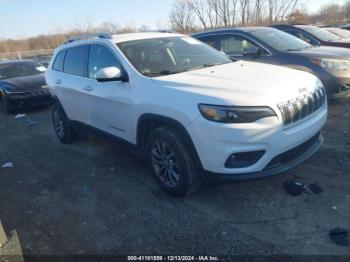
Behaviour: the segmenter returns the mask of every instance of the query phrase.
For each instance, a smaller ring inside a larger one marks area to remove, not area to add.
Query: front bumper
[[[291,126],[284,126],[279,119],[275,117],[263,119],[254,123],[249,124],[231,125],[224,125],[208,121],[200,117],[192,123],[189,129],[191,136],[204,170],[208,173],[217,174],[222,177],[224,176],[234,179],[247,179],[268,176],[284,172],[304,161],[314,153],[315,153],[322,143],[320,132],[327,120],[327,104],[326,104],[316,112],[308,117]],[[265,154],[254,164],[248,167],[238,168],[226,168],[225,163],[232,154],[255,151],[265,151]],[[294,157],[284,157],[279,164],[276,159],[284,154],[297,151],[300,147],[304,148]],[[302,147],[305,143],[307,147]]]
[[[8,94],[7,97],[11,108],[22,108],[38,106],[45,105],[50,105],[53,103],[52,96],[48,93],[44,93],[42,94],[38,94],[34,95],[30,94]]]
[[[326,79],[321,78],[324,85],[327,91],[328,98],[329,100],[342,99],[346,99],[350,98],[350,77],[339,77],[333,76]]]
[[[236,180],[240,180],[255,179],[273,176],[281,174],[286,172],[302,163],[311,157],[315,153],[319,150],[322,145],[324,141],[322,136],[319,132],[318,134],[303,144],[274,158],[270,163],[264,170],[259,172],[242,174],[238,175],[228,174],[222,174],[210,172],[205,172],[206,178],[209,179]],[[279,158],[284,158],[288,161],[275,161]]]

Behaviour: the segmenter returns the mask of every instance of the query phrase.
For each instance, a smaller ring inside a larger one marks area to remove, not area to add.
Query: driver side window
[[[116,67],[120,69],[121,69],[121,66],[119,62],[113,53],[106,47],[102,45],[92,45],[91,44],[89,53],[88,72],[89,78],[96,79],[96,75],[99,70],[104,68],[111,67]]]
[[[245,49],[253,47],[259,48],[259,47],[243,37],[239,36],[225,36],[219,38],[219,44],[220,50],[230,56],[242,56]]]
[[[287,32],[310,44],[313,45],[317,44],[315,42],[315,41],[306,35],[301,32],[293,30],[288,30]]]

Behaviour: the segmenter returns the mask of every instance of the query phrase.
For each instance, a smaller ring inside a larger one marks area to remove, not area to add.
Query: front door
[[[100,82],[96,80],[96,74],[100,69],[110,67],[116,67],[125,73],[119,61],[108,46],[100,44],[95,44],[90,46],[88,65],[88,75],[90,84],[88,85],[92,87],[93,98],[91,110],[92,120],[92,125],[97,128],[103,131],[128,141],[131,141],[130,133],[131,123],[132,103],[130,99],[130,87],[129,82],[116,81],[106,82]]]

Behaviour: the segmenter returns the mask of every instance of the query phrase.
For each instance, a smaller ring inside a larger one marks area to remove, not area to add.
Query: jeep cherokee
[[[125,142],[137,153],[147,159],[161,187],[167,192],[176,196],[182,196],[197,190],[208,175],[230,179],[243,179],[258,178],[282,173],[301,163],[318,150],[322,143],[321,130],[327,120],[327,99],[325,89],[318,78],[309,73],[277,66],[245,61],[232,62],[227,56],[207,45],[188,36],[172,33],[150,32],[110,36],[106,34],[99,34],[70,39],[56,50],[45,77],[51,93],[56,102],[53,108],[53,125],[61,143],[70,143],[79,131],[92,130]]]

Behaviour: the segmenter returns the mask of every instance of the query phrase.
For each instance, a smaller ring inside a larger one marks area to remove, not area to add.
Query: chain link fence
[[[0,53],[0,61],[11,60],[33,59],[41,63],[46,66],[48,65],[51,59],[54,50],[50,49],[52,50],[42,50],[24,51],[14,52],[4,53]]]

